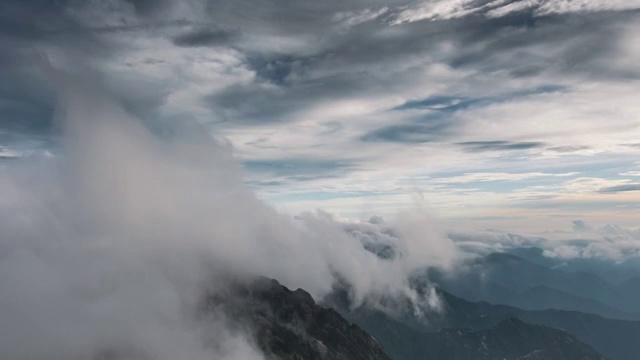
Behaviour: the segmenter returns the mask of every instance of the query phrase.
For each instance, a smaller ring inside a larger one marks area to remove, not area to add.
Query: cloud
[[[543,147],[546,144],[539,142],[521,142],[517,143],[505,141],[472,141],[468,142],[457,143],[464,148],[464,151],[474,152],[483,151],[517,150],[525,150]]]
[[[396,142],[419,143],[442,140],[455,135],[455,128],[464,127],[464,123],[455,117],[456,113],[513,100],[518,98],[560,91],[564,88],[560,86],[542,86],[534,89],[492,96],[474,98],[450,96],[434,96],[421,100],[410,100],[392,110],[401,111],[414,110],[413,121],[409,124],[388,126],[373,130],[361,137],[362,141],[387,141]],[[534,142],[524,142],[511,144],[499,141],[475,141],[457,144],[467,147],[469,151],[500,150],[513,150],[540,147],[545,144]],[[416,110],[427,110],[427,112],[420,115],[415,115]]]
[[[573,223],[573,231],[576,232],[580,232],[587,231],[591,230],[591,227],[587,225],[584,221],[580,220],[574,220]]]
[[[60,122],[64,130],[63,149],[57,156],[0,164],[0,179],[2,231],[0,271],[0,287],[12,290],[0,302],[0,314],[6,321],[0,332],[7,341],[0,345],[0,353],[13,358],[90,358],[104,354],[132,357],[166,359],[185,358],[262,359],[250,337],[226,327],[224,314],[216,314],[219,318],[205,319],[194,310],[203,292],[225,286],[225,273],[240,278],[260,275],[276,278],[291,287],[303,287],[319,298],[331,291],[337,277],[351,285],[354,303],[375,302],[384,295],[413,298],[417,310],[429,310],[429,300],[416,297],[408,282],[410,275],[431,263],[445,264],[456,255],[455,246],[420,212],[407,213],[384,225],[362,224],[379,237],[388,227],[393,227],[392,244],[403,251],[392,260],[383,259],[366,250],[359,238],[344,231],[344,222],[324,212],[302,214],[295,219],[276,213],[242,183],[242,169],[226,148],[217,144],[198,123],[178,123],[160,138],[96,88],[87,88],[81,77],[57,73]]]
[[[174,44],[187,47],[192,46],[205,46],[228,45],[231,40],[233,40],[236,34],[232,32],[223,30],[209,29],[205,28],[205,29],[196,30],[180,35],[173,40]]]
[[[155,358],[261,358],[251,337],[228,328],[222,315],[208,324],[191,311],[203,288],[225,286],[220,273],[273,276],[291,287],[303,287],[319,297],[329,292],[337,277],[352,283],[354,302],[375,302],[384,294],[413,298],[406,278],[425,265],[446,264],[458,255],[458,247],[490,252],[512,246],[540,246],[556,257],[624,259],[637,256],[637,198],[625,169],[636,169],[638,150],[638,15],[619,2],[507,1],[390,2],[381,0],[307,1],[183,1],[119,0],[80,2],[3,1],[0,7],[0,160],[0,287],[13,290],[0,300],[2,352],[10,358],[89,358],[115,350]],[[451,242],[430,215],[419,209],[397,215],[397,209],[417,202],[438,210],[457,231]],[[80,80],[104,88],[97,93],[57,77],[52,69],[91,74]],[[296,218],[278,212],[260,200],[264,198],[282,208],[293,207]],[[367,218],[373,213],[385,215],[384,220],[361,221],[339,217],[346,214]],[[571,232],[538,234],[571,225],[571,219],[582,219]],[[464,229],[475,227],[506,229],[465,233]],[[321,206],[339,214],[308,212]],[[59,138],[57,120],[64,124],[64,137]],[[212,142],[210,133],[226,141]],[[69,84],[67,93],[56,87]]]
[[[406,143],[422,143],[436,141],[443,138],[455,128],[451,121],[435,120],[433,121],[426,121],[422,123],[399,125],[392,125],[371,131],[361,137],[362,141],[367,142],[384,141]]]
[[[492,18],[496,18],[508,16],[515,16],[525,13],[538,17],[556,14],[634,10],[640,8],[640,6],[624,0],[609,1],[609,2],[594,0],[551,0],[547,1],[539,0],[495,0],[491,1],[457,0],[451,1],[437,0],[435,1],[424,1],[417,5],[400,10],[395,16],[391,24],[395,25],[426,20],[432,21],[453,19],[476,15],[480,15]]]
[[[468,230],[450,230],[449,235],[461,249],[470,253],[483,255],[493,252],[503,252],[515,249],[529,248],[533,247],[543,249],[544,256],[557,259],[572,260],[577,260],[581,259],[591,261],[595,264],[599,261],[610,262],[613,266],[640,259],[638,248],[640,244],[640,229],[611,224],[594,225],[582,220],[573,220],[571,230],[547,230],[536,233],[514,233],[497,230],[484,230],[480,231]],[[638,270],[632,264],[633,272]]]
[[[342,12],[336,13],[333,17],[339,24],[345,28],[349,28],[355,26],[374,20],[380,17],[388,12],[389,8],[385,6],[377,9],[372,8],[368,8],[360,11],[352,11]]]
[[[546,85],[548,86],[541,86],[537,88],[531,89],[493,96],[472,98],[449,96],[433,96],[423,100],[415,100],[409,101],[402,105],[396,108],[396,110],[418,109],[423,108],[431,110],[436,110],[446,112],[453,112],[467,109],[473,107],[485,106],[501,102],[510,101],[522,97],[558,92],[566,89],[561,86]]]
[[[300,181],[306,179],[314,179],[340,176],[354,167],[353,163],[344,159],[338,160],[322,160],[290,159],[283,159],[261,160],[248,161],[243,164],[248,170],[266,175],[271,175],[277,178],[284,178],[283,180],[292,179]]]
[[[601,193],[608,193],[625,192],[636,191],[640,191],[640,184],[621,184],[623,185],[618,185],[614,186],[601,188],[599,191]]]
[[[539,178],[568,177],[572,177],[578,174],[574,172],[564,173],[542,173],[531,172],[527,173],[468,173],[458,176],[442,177],[434,180],[439,183],[464,183],[483,182],[506,181],[519,181],[528,179]]]
[[[0,326],[0,332],[7,342],[0,346],[0,353],[10,358],[91,358],[111,354],[118,357],[171,359],[184,357],[202,359],[210,357],[213,348],[216,355],[224,359],[246,358],[257,359],[263,358],[245,335],[232,332],[221,322],[206,323],[192,310],[207,279],[200,277],[207,264],[192,251],[204,250],[204,245],[187,226],[195,225],[176,213],[189,196],[170,196],[168,186],[195,184],[194,162],[179,168],[176,162],[181,150],[171,149],[172,158],[162,158],[156,143],[121,110],[96,97],[86,88],[83,95],[72,91],[60,96],[66,100],[64,121],[67,151],[59,157],[17,161],[2,168],[0,182],[3,237],[0,285],[11,292],[0,303],[0,312],[10,326]],[[154,233],[164,227],[161,222],[171,218],[173,226],[184,226],[184,232],[170,226],[172,234]],[[201,330],[215,334],[210,342],[203,343]],[[168,177],[166,166],[173,166],[174,173]],[[182,232],[181,241],[169,240]],[[142,160],[147,168],[135,168]],[[221,187],[224,180],[217,178]]]
[[[414,7],[410,7],[399,12],[390,24],[395,25],[424,20],[440,20],[453,19],[467,16],[481,11],[487,8],[491,8],[491,4],[499,4],[506,1],[498,1],[480,6],[476,6],[477,2],[470,0],[456,0],[452,1],[425,1]]]
[[[555,146],[546,148],[545,150],[548,151],[560,153],[574,153],[582,151],[588,151],[592,149],[590,146],[582,145],[577,145],[573,146]]]
[[[0,147],[0,159],[5,160],[9,160],[18,159],[23,156],[22,155],[22,154],[17,152],[5,149],[1,149]]]
[[[434,96],[423,100],[416,100],[410,101],[396,108],[396,110],[402,110],[418,108],[424,108],[434,110],[454,111],[456,110],[465,108],[482,101],[481,99],[467,99],[458,97],[446,96]]]
[[[543,3],[540,1],[541,5],[536,11],[541,15],[574,12],[586,12],[609,11],[614,11],[635,10],[640,8],[640,5],[634,4],[627,1],[621,0],[608,1],[606,2],[590,0],[580,0],[576,1],[562,0],[557,0]]]
[[[365,210],[372,202],[388,209],[409,204],[418,192],[447,218],[504,218],[505,226],[529,215],[546,225],[542,211],[574,218],[581,205],[585,220],[598,213],[614,222],[628,217],[617,206],[632,206],[634,192],[626,192],[627,199],[597,192],[599,188],[618,185],[619,174],[637,158],[637,106],[633,94],[640,76],[637,67],[638,13],[619,2],[591,1],[494,1],[400,2],[349,0],[318,3],[304,0],[284,6],[278,1],[129,1],[108,1],[42,3],[5,0],[0,17],[3,36],[0,47],[0,104],[7,105],[0,126],[0,145],[8,151],[27,153],[50,151],[59,145],[53,124],[55,99],[54,82],[39,73],[41,68],[65,66],[65,58],[83,59],[95,77],[128,110],[158,132],[182,121],[203,123],[231,142],[240,161],[265,165],[245,168],[248,180],[263,198],[283,206],[326,207],[341,213],[366,217]],[[590,190],[600,203],[561,178],[547,177],[528,178],[497,186],[488,182],[444,186],[428,179],[471,173],[529,173],[532,169],[543,174],[580,172],[583,176],[608,180]],[[297,174],[283,175],[278,159],[291,159],[315,164],[327,161],[350,165],[329,169],[325,177],[318,168],[297,166]]]

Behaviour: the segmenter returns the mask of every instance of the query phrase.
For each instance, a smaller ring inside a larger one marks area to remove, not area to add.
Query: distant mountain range
[[[440,326],[468,327],[478,329],[491,327],[506,318],[515,317],[530,323],[543,325],[565,330],[577,336],[577,338],[592,346],[604,355],[617,360],[628,360],[637,359],[640,352],[640,322],[605,318],[597,315],[573,311],[553,310],[544,310],[530,311],[508,306],[494,305],[484,302],[470,302],[446,293],[441,293],[448,306],[448,311],[441,319]]]
[[[431,269],[413,279],[418,289],[427,284],[436,284],[444,306],[443,313],[428,313],[419,319],[409,311],[391,316],[381,311],[365,307],[353,308],[349,302],[348,287],[339,287],[319,304],[303,289],[291,291],[274,280],[262,279],[250,282],[239,282],[229,287],[227,292],[209,296],[204,303],[204,311],[221,311],[246,329],[251,329],[258,345],[268,359],[383,360],[453,359],[458,360],[523,360],[527,359],[564,360],[636,360],[640,351],[640,320],[640,314],[628,310],[640,308],[633,300],[640,299],[640,277],[630,277],[616,285],[596,274],[581,270],[569,270],[558,266],[555,260],[541,257],[536,249],[521,249],[517,253],[494,253],[469,261],[462,270],[454,273]]]
[[[476,359],[480,360],[499,359],[514,359],[518,360],[547,359],[563,360],[578,359],[586,360],[591,359],[606,359],[590,346],[581,342],[574,336],[564,331],[543,326],[529,324],[515,318],[509,318],[500,322],[492,328],[479,330],[449,329],[440,330],[434,335],[426,335],[421,343],[428,350],[423,353],[434,354],[431,359]],[[417,358],[426,358],[422,355],[418,354]]]
[[[366,308],[350,309],[346,294],[337,292],[327,299],[326,306],[335,307],[343,316],[359,325],[379,340],[394,359],[419,359],[410,354],[419,354],[421,350],[416,350],[411,346],[415,341],[406,342],[408,338],[421,338],[427,334],[435,336],[444,329],[470,329],[478,331],[505,328],[497,326],[503,321],[516,318],[530,324],[542,325],[545,329],[551,328],[564,330],[575,336],[576,340],[587,344],[606,357],[617,360],[636,360],[640,351],[640,322],[604,318],[597,315],[572,311],[552,310],[531,311],[503,305],[496,305],[485,302],[471,302],[457,297],[445,292],[441,291],[439,293],[446,307],[443,314],[428,314],[422,319],[417,319],[408,312],[401,316],[391,317],[379,311]],[[412,350],[408,353],[403,352],[408,348]]]
[[[344,310],[352,318],[358,320],[358,325],[354,325],[341,316],[337,311],[319,306],[308,293],[301,289],[291,291],[276,281],[262,278],[248,283],[238,283],[228,287],[228,291],[207,297],[202,309],[204,313],[221,311],[244,327],[252,329],[257,343],[268,359],[325,360],[410,360],[414,359],[493,360],[503,359],[514,360],[536,359],[559,360],[603,360],[607,359],[591,347],[567,332],[546,326],[530,324],[512,317],[506,317],[492,326],[483,329],[461,328],[444,328],[434,331],[413,327],[391,318],[380,312],[371,312],[362,309],[356,313]],[[372,330],[375,338],[362,329]]]
[[[504,249],[504,252],[515,255],[531,262],[551,268],[577,272],[582,271],[592,273],[597,275],[611,284],[620,284],[631,278],[640,276],[640,258],[635,257],[631,257],[621,260],[615,260],[603,258],[586,258],[580,257],[564,258],[547,256],[545,250],[537,247],[528,247],[514,247]],[[576,242],[585,242],[576,240]]]
[[[640,320],[640,278],[633,277],[618,285],[613,285],[598,275],[584,271],[570,271],[551,267],[551,259],[546,266],[541,264],[542,260],[534,262],[513,254],[505,253],[494,253],[469,262],[460,271],[453,273],[430,269],[426,276],[442,289],[455,295],[473,301],[485,301],[497,304],[504,304],[531,310],[556,309],[569,310],[592,313],[611,318],[629,320]]]

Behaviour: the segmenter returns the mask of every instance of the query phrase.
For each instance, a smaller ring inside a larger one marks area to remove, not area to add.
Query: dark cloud
[[[571,153],[584,150],[588,150],[592,147],[584,145],[580,145],[582,146],[554,146],[546,148],[545,150],[551,151],[559,153]]]
[[[617,61],[622,31],[638,12],[610,12],[537,16],[530,10],[490,19],[480,14],[459,18],[391,25],[403,5],[418,5],[413,1],[352,0],[302,1],[274,0],[197,0],[186,3],[145,0],[83,1],[7,0],[0,3],[0,131],[26,142],[51,133],[54,97],[47,95],[48,78],[38,75],[31,63],[43,53],[78,59],[97,67],[97,79],[103,79],[127,110],[148,120],[181,116],[167,113],[192,101],[188,96],[200,97],[206,108],[197,110],[197,117],[224,127],[268,126],[274,122],[304,121],[312,109],[314,117],[339,102],[352,100],[365,106],[379,98],[387,102],[389,111],[373,114],[388,117],[386,122],[376,121],[378,128],[351,128],[345,118],[328,116],[317,121],[331,123],[337,137],[349,132],[349,140],[368,142],[361,147],[376,146],[375,142],[416,143],[443,142],[471,152],[541,149],[563,153],[583,150],[576,146],[549,146],[543,141],[506,141],[499,128],[487,141],[464,142],[455,135],[468,133],[466,112],[495,104],[515,102],[529,96],[549,95],[573,90],[562,86],[586,78],[594,80],[636,76],[638,69]],[[222,64],[219,84],[198,83],[198,90],[184,89],[196,83],[190,68],[175,66],[176,72],[145,65],[162,57],[156,46],[167,46],[167,63],[194,53],[233,51],[234,65],[242,71],[242,80],[235,81],[235,72]],[[356,167],[356,162],[327,161],[315,163],[306,159],[247,163],[247,168],[260,173],[268,172],[293,179],[338,176]],[[343,21],[360,17],[365,10],[379,10],[385,5],[389,10],[376,19]],[[209,49],[178,49],[174,47],[214,47]],[[473,2],[473,6],[487,4],[486,0]],[[220,49],[221,45],[230,45],[232,49]],[[356,126],[365,123],[361,116]],[[144,77],[159,78],[146,82]]]
[[[569,43],[575,54],[562,55],[563,59],[576,58],[584,60],[596,55],[585,51],[607,51],[589,44],[611,43],[603,40],[616,36],[612,25],[625,15],[551,16],[538,19],[526,12],[495,19],[478,16],[439,21],[425,21],[390,27],[388,22],[396,6],[410,3],[403,1],[392,4],[389,13],[379,20],[366,22],[343,31],[337,31],[335,15],[340,12],[351,12],[353,17],[365,9],[391,5],[384,1],[369,2],[357,0],[316,3],[310,1],[290,2],[278,0],[260,2],[241,0],[236,2],[210,1],[195,2],[199,18],[178,18],[171,10],[176,6],[169,1],[121,0],[134,6],[136,21],[105,27],[99,23],[89,28],[68,15],[66,10],[93,6],[70,1],[10,1],[0,26],[9,26],[12,34],[32,37],[63,29],[80,33],[94,32],[81,48],[105,47],[95,29],[109,30],[120,29],[158,36],[168,36],[177,46],[207,46],[224,45],[237,40],[239,32],[227,30],[232,28],[255,37],[276,34],[290,39],[311,40],[303,54],[287,49],[277,52],[255,49],[245,43],[236,47],[246,57],[248,66],[258,75],[255,82],[229,88],[205,98],[205,102],[225,120],[260,123],[295,119],[295,113],[315,104],[355,95],[376,94],[396,91],[419,81],[415,75],[419,68],[398,69],[397,65],[411,58],[429,56],[431,61],[441,61],[455,66],[481,70],[506,70],[514,76],[530,76],[555,69],[545,54],[530,49]],[[443,107],[439,110],[452,112],[501,100],[474,96],[438,95],[461,100],[455,104],[428,104],[439,99],[412,100],[398,109]],[[176,34],[174,30],[163,33],[156,26],[192,27],[190,32]],[[438,49],[444,44],[453,44],[459,48],[454,54],[443,54]],[[430,126],[406,125],[416,127],[418,133],[430,132]],[[119,49],[109,48],[103,56],[117,56]],[[401,129],[391,128],[385,132],[396,133],[406,126],[398,125]],[[123,7],[113,6],[114,18]],[[577,39],[585,39],[574,49],[572,45]],[[276,89],[264,86],[264,82],[276,85]],[[367,138],[386,138],[373,134]],[[163,102],[145,100],[152,104],[159,104]]]
[[[464,151],[471,152],[494,151],[517,150],[525,150],[544,147],[546,143],[540,142],[521,142],[499,141],[471,141],[467,142],[461,142],[456,144],[462,146]]]
[[[77,22],[70,17],[65,10],[69,7],[69,2],[65,1],[29,0],[22,1],[16,0],[8,0],[0,3],[0,38],[11,39],[22,39],[37,40],[49,33],[72,27],[77,27]]]
[[[321,78],[313,78],[309,76],[302,76],[312,60],[298,60],[278,58],[281,60],[271,61],[250,62],[259,77],[256,82],[228,87],[204,98],[203,102],[221,117],[225,121],[259,124],[300,120],[295,116],[300,112],[311,107],[323,104],[330,106],[332,101],[339,101],[352,96],[363,96],[367,94],[371,95],[401,87],[407,84],[402,81],[392,84],[392,79],[387,79],[382,84],[378,79],[370,77],[368,73],[353,72],[327,75]]]
[[[559,92],[567,89],[565,87],[556,85],[547,85],[525,90],[515,91],[510,93],[493,96],[481,97],[472,98],[472,97],[447,96],[440,95],[434,96],[421,100],[415,100],[409,101],[402,105],[394,109],[396,110],[421,109],[435,110],[446,112],[453,112],[479,106],[486,106],[491,104],[514,100],[519,98],[536,95]]]
[[[373,130],[362,136],[360,139],[366,142],[375,142],[380,141],[387,142],[410,143],[423,143],[437,141],[442,139],[446,136],[451,134],[455,129],[454,122],[444,118],[436,118],[431,121],[421,123],[393,125]]]
[[[284,176],[291,180],[301,181],[320,178],[331,177],[339,173],[343,175],[345,171],[349,171],[355,169],[354,162],[346,160],[317,160],[305,158],[292,158],[288,159],[255,160],[244,162],[244,166],[250,171],[277,176]]]
[[[0,136],[1,145],[6,145],[9,139],[21,138],[25,135],[43,136],[50,135],[54,125],[53,119],[55,98],[54,90],[44,74],[47,70],[48,64],[39,51],[13,51],[14,48],[9,47],[10,52],[4,56],[0,55],[2,66],[0,66]],[[0,44],[0,49],[4,48]]]
[[[304,76],[305,70],[313,66],[314,57],[299,57],[288,55],[264,56],[256,55],[247,58],[248,64],[260,79],[279,86],[287,85],[288,81]]]
[[[108,43],[84,25],[74,13],[87,3],[83,2],[60,0],[56,1],[36,0],[8,0],[0,3],[0,135],[0,145],[13,145],[17,142],[34,143],[48,142],[43,138],[53,135],[56,82],[53,78],[56,66],[61,67],[64,58],[73,59],[82,59],[83,64],[98,57],[110,56],[112,48]],[[81,71],[79,65],[76,70]]]
[[[550,65],[555,59],[548,59],[545,53],[529,52],[528,48],[539,48],[547,45],[557,48],[562,42],[572,42],[577,38],[588,36],[591,32],[581,33],[580,28],[587,26],[584,21],[570,21],[566,24],[559,20],[545,20],[535,24],[535,30],[531,29],[531,23],[521,19],[474,19],[460,19],[432,22],[427,21],[392,27],[373,21],[342,33],[326,33],[311,51],[312,55],[275,54],[247,52],[247,62],[260,81],[276,84],[278,88],[266,87],[260,82],[245,84],[213,95],[204,100],[226,120],[243,121],[253,117],[257,122],[286,120],[293,113],[319,102],[347,97],[353,95],[388,93],[417,83],[416,68],[401,69],[397,67],[409,58],[428,55],[432,60],[463,66],[455,59],[466,54],[471,56],[465,66],[483,71],[505,70],[517,77],[551,71],[558,68]],[[396,109],[401,110],[417,108],[452,112],[531,95],[566,90],[558,85],[551,85],[499,96],[439,95],[432,98],[411,100]],[[439,53],[438,47],[451,43],[460,45],[453,55]],[[609,26],[609,22],[599,23],[594,16],[587,21],[589,28]],[[393,133],[407,126],[399,125],[386,130]],[[384,129],[364,138],[386,138],[378,135]],[[418,131],[426,132],[425,126],[417,125]],[[522,31],[513,30],[513,26],[520,26]],[[448,105],[443,102],[456,100]],[[558,32],[555,26],[565,30]],[[389,138],[398,138],[392,134]]]
[[[479,98],[475,99],[471,99],[467,98],[450,96],[435,96],[422,100],[417,100],[409,101],[402,105],[394,109],[397,110],[420,109],[425,109],[452,112],[468,108],[472,106],[481,104],[484,102],[488,101],[488,99]]]
[[[262,124],[287,120],[285,119],[288,114],[305,107],[311,100],[304,96],[288,97],[287,91],[284,89],[255,84],[245,84],[227,87],[226,89],[204,98],[202,101],[224,121],[230,121],[236,123],[249,123]]]
[[[173,41],[175,45],[187,47],[210,46],[228,45],[233,40],[237,37],[237,33],[221,29],[198,29],[178,36]]]
[[[614,193],[623,192],[640,191],[640,184],[625,184],[623,185],[619,185],[608,187],[603,188],[597,191],[600,193]]]
[[[630,20],[634,15],[630,13],[555,14],[536,18],[530,13],[521,13],[494,19],[486,19],[475,17],[451,20],[458,23],[459,27],[455,33],[450,35],[450,40],[458,44],[458,49],[452,57],[446,60],[453,68],[469,68],[490,71],[508,70],[511,75],[516,78],[537,75],[541,73],[574,72],[588,72],[593,75],[596,69],[600,71],[599,76],[615,76],[619,69],[612,68],[606,58],[616,51],[614,39],[625,21]],[[542,53],[534,49],[541,47],[549,47],[549,52]]]
[[[440,140],[455,132],[456,128],[465,124],[451,116],[455,113],[477,107],[481,107],[529,96],[552,93],[565,90],[563,86],[549,85],[494,96],[478,97],[471,97],[440,95],[432,96],[425,99],[409,101],[393,109],[397,111],[408,110],[425,110],[430,112],[426,115],[414,118],[415,123],[392,125],[373,130],[360,138],[364,141],[379,141],[417,143],[428,142]],[[543,146],[543,143],[512,143],[501,141],[485,141],[483,142],[470,142],[457,144],[464,146],[467,151],[510,150],[524,149]]]
[[[124,0],[124,2],[133,5],[137,14],[144,16],[152,15],[158,13],[158,12],[167,8],[169,2],[165,0]]]
[[[36,99],[25,97],[17,97],[0,93],[0,130],[21,133],[47,134],[53,129],[53,107],[51,103],[46,103]]]

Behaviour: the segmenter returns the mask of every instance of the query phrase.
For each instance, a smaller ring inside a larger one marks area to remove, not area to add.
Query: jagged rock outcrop
[[[227,292],[209,296],[205,304],[205,311],[222,311],[225,315],[252,330],[258,345],[268,358],[277,359],[314,360],[390,360],[377,340],[356,325],[350,323],[334,310],[318,306],[309,293],[301,289],[291,291],[274,280],[263,278],[247,283],[237,283],[230,286]]]

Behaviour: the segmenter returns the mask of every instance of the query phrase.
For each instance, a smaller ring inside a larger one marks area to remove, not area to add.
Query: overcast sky
[[[0,163],[38,156],[57,156],[56,92],[50,69],[88,74],[134,114],[159,133],[177,123],[195,120],[208,127],[214,137],[228,141],[245,168],[246,181],[268,202],[289,213],[321,208],[343,216],[358,217],[390,213],[418,202],[452,224],[526,230],[570,228],[572,219],[637,227],[640,210],[640,4],[637,0],[322,0],[190,0],[186,1],[110,0],[67,1],[5,0],[0,5]]]

